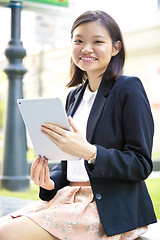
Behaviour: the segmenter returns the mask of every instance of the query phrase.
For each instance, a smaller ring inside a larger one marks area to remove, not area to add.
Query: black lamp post
[[[8,101],[7,105],[5,130],[4,147],[3,167],[3,171],[1,179],[1,185],[5,188],[12,191],[20,191],[29,188],[29,178],[27,169],[26,152],[26,137],[25,128],[17,106],[17,99],[23,97],[22,79],[27,70],[24,67],[21,60],[25,57],[26,53],[25,49],[24,49],[20,40],[20,29],[22,1],[10,1],[9,7],[11,8],[11,39],[5,52],[6,57],[8,58],[9,63],[5,70],[9,80],[8,85]]]

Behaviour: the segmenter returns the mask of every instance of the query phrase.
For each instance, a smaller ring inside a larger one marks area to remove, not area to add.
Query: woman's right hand
[[[53,190],[55,187],[54,181],[50,179],[50,176],[48,164],[48,160],[44,157],[38,156],[33,163],[31,167],[31,179],[34,183],[34,184],[39,186],[47,190]]]

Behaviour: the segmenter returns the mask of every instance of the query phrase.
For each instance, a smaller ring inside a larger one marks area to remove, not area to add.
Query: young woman
[[[44,201],[20,210],[2,219],[0,227],[0,240],[10,239],[33,240],[53,239],[74,240],[84,239],[95,240],[132,240],[146,232],[149,224],[156,222],[153,206],[144,181],[152,171],[152,164],[151,157],[153,134],[153,121],[150,106],[145,91],[141,82],[137,77],[130,77],[122,75],[125,58],[125,51],[121,32],[117,24],[107,13],[100,11],[88,11],[79,16],[75,21],[71,31],[72,47],[71,70],[71,79],[67,87],[77,87],[69,93],[66,102],[66,109],[72,131],[68,131],[51,123],[46,123],[41,127],[41,131],[62,150],[80,159],[73,161],[62,161],[49,172],[48,161],[45,157],[38,156],[31,167],[31,178],[40,188],[40,198]]]

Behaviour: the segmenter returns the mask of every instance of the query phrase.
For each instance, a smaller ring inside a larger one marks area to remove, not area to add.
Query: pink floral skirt
[[[92,191],[90,186],[66,186],[58,191],[54,198],[48,202],[43,201],[39,201],[29,205],[11,214],[13,218],[22,216],[26,216],[39,225],[51,234],[59,239],[64,240],[114,240],[131,240],[135,239],[140,236],[147,231],[147,227],[143,227],[126,233],[116,235],[111,237],[107,237],[104,231],[98,215],[96,204],[94,200]]]

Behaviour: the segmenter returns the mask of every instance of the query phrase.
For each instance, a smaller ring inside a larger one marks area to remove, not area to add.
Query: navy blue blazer
[[[150,197],[147,190],[144,180],[148,177],[152,170],[152,166],[151,155],[153,138],[154,126],[149,102],[142,84],[140,80],[136,77],[120,76],[116,81],[102,79],[102,80],[89,116],[87,126],[87,140],[91,143],[97,145],[97,153],[96,162],[94,166],[85,161],[85,165],[90,181],[100,218],[107,236],[111,236],[132,230],[156,222],[156,218]],[[66,177],[67,169],[67,162],[63,161],[54,167],[51,172],[51,177],[55,182],[55,189],[50,191],[40,188],[40,198],[47,201],[51,200],[59,189],[69,184]],[[67,98],[66,107],[67,114],[73,116],[82,98],[87,82],[70,92]]]

